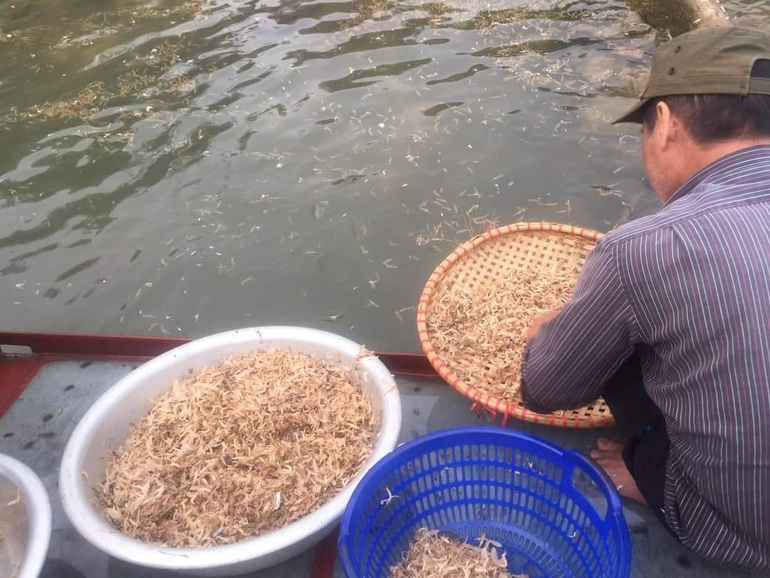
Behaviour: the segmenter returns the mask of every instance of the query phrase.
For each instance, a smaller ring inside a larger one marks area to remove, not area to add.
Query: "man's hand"
[[[554,318],[560,313],[561,309],[554,309],[536,317],[533,322],[526,334],[526,339],[527,343],[530,343],[537,333],[542,325]]]

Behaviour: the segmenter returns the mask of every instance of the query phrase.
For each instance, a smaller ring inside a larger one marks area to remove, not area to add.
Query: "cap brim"
[[[652,100],[648,98],[643,98],[621,116],[614,120],[611,124],[626,123],[635,123],[642,124],[642,111],[646,105]]]

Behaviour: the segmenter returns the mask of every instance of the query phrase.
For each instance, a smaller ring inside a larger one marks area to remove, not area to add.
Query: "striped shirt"
[[[664,495],[664,515],[671,529],[685,546],[707,559],[755,570],[770,569],[770,146],[755,146],[723,157],[692,176],[656,214],[629,223],[605,235],[588,258],[571,299],[556,318],[544,325],[531,343],[522,369],[525,399],[539,408],[551,410],[578,407],[599,397],[605,382],[635,350],[639,352],[646,391],[664,416],[670,441]]]

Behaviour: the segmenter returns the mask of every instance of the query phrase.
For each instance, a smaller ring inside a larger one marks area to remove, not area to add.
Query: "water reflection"
[[[353,0],[349,2],[164,0],[155,2],[37,0],[23,3],[0,2],[0,144],[0,291],[5,329],[199,335],[230,327],[267,323],[291,323],[325,327],[379,348],[416,349],[413,307],[429,271],[459,242],[495,223],[543,219],[575,223],[603,230],[658,207],[642,179],[636,131],[606,124],[634,95],[659,34],[620,1],[567,2],[507,0]],[[756,20],[768,16],[768,1],[726,3],[730,16]]]

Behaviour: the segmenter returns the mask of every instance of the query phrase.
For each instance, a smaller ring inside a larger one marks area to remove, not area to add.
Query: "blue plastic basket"
[[[631,544],[619,497],[603,473],[586,458],[574,451],[566,451],[539,438],[501,428],[474,427],[445,430],[406,443],[378,462],[362,479],[343,514],[338,545],[340,560],[347,578],[387,578],[392,567],[401,561],[417,529],[423,527],[450,533],[471,542],[477,541],[481,534],[502,544],[512,573],[522,573],[534,578],[626,578],[630,575]]]

